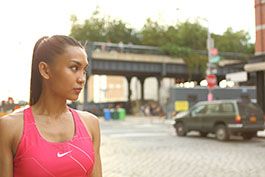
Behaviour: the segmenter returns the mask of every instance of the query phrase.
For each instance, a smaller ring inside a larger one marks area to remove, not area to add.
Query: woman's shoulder
[[[0,138],[1,140],[5,145],[2,144],[2,147],[6,146],[11,147],[13,154],[15,154],[18,144],[22,135],[23,129],[23,108],[20,109],[15,111],[0,118]]]
[[[96,122],[94,123],[98,122],[99,118],[97,116],[92,113],[86,111],[76,110],[75,108],[75,110],[82,119],[87,122],[87,121],[92,122]]]
[[[23,120],[23,110],[25,109],[18,109],[20,110],[16,110],[11,113],[8,114],[0,118],[0,124],[3,125],[13,124]]]
[[[97,127],[99,124],[99,118],[95,115],[94,114],[87,111],[75,110],[86,125],[89,129],[89,127],[92,128]]]
[[[99,118],[95,115],[89,112],[85,111],[75,110],[78,114],[88,131],[92,136],[92,140],[93,139],[99,135]]]
[[[1,138],[6,138],[11,139],[15,138],[20,135],[23,127],[23,110],[21,109],[15,111],[0,118],[0,134]],[[2,137],[3,136],[5,137]]]

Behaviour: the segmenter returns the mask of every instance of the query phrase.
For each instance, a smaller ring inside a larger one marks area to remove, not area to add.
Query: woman
[[[61,35],[57,35],[50,37],[43,37],[37,41],[33,51],[29,106],[22,111],[10,114],[0,119],[0,177],[85,177],[89,176],[94,177],[102,177],[100,154],[100,131],[98,118],[88,112],[78,111],[67,106],[67,100],[77,100],[79,94],[85,83],[86,75],[86,70],[88,66],[87,57],[84,47],[74,39],[70,37]]]

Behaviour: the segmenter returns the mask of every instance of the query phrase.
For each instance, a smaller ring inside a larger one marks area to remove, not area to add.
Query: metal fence
[[[164,55],[166,54],[158,47],[142,45],[126,44],[120,43],[100,42],[85,42],[92,44],[93,48],[93,50],[100,50],[109,52],[113,51],[127,53],[145,54]],[[254,56],[254,54],[249,54],[233,52],[219,52],[219,55],[224,58],[226,59],[237,60],[246,60]],[[201,55],[208,56],[208,51],[206,50],[192,50],[192,52]]]

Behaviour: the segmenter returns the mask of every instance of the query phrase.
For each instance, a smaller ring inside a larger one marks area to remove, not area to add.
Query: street
[[[220,142],[215,139],[214,135],[209,134],[207,138],[200,137],[198,133],[192,132],[186,137],[177,137],[170,121],[165,121],[159,118],[141,117],[137,117],[127,116],[125,120],[111,120],[107,121],[100,117],[101,131],[101,156],[103,172],[103,177],[263,177],[265,173],[265,138],[254,138],[249,141],[245,141],[240,137],[232,137],[232,139],[226,142]]]

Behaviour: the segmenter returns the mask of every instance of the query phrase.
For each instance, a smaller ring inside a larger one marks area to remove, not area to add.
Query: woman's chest
[[[44,144],[42,143],[38,144],[34,143],[39,141],[28,142],[28,147],[24,151],[20,151],[17,158],[14,164],[14,174],[19,174],[23,177],[24,176],[36,176],[40,177],[55,176],[65,177],[76,176],[85,176],[86,174],[90,174],[93,168],[94,160],[94,151],[92,143],[88,138],[80,137],[82,138],[76,138],[72,141],[65,143]]]

